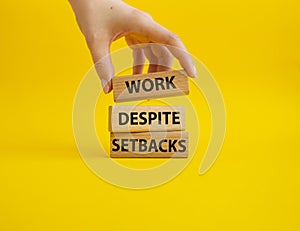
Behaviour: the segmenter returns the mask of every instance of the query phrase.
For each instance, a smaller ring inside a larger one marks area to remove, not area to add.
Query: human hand
[[[150,64],[147,72],[155,72],[169,70],[172,66],[173,56],[177,58],[182,66],[185,70],[188,76],[196,77],[196,70],[191,59],[179,37],[154,21],[149,14],[142,12],[119,0],[69,0],[75,13],[78,24],[85,38],[93,59],[97,73],[101,79],[103,89],[105,93],[109,93],[112,89],[112,85],[111,80],[114,75],[114,70],[110,55],[110,46],[112,42],[124,36],[128,45],[132,47],[133,53],[133,74],[138,74],[142,73],[146,56]],[[150,45],[144,46],[145,43],[161,43],[169,46],[160,46]]]

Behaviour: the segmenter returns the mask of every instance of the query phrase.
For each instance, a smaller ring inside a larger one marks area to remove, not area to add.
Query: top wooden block
[[[137,100],[155,98],[184,95],[189,93],[188,78],[185,72],[177,70],[172,71],[160,72],[127,76],[120,77],[116,76],[112,79],[113,86],[114,100],[116,102],[120,102]]]

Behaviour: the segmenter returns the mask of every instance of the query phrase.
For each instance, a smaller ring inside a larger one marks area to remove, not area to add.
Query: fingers
[[[196,69],[193,63],[191,56],[190,56],[185,48],[183,49],[176,47],[168,46],[169,51],[178,59],[181,65],[185,70],[188,76],[192,77],[196,77],[197,76]],[[182,45],[184,48],[183,44]],[[180,42],[181,44],[181,41]]]
[[[133,61],[134,59],[133,68],[133,74],[142,74],[144,66],[145,61],[144,52],[142,48],[133,48]]]
[[[172,54],[169,52],[167,48],[159,44],[152,44],[144,48],[144,51],[145,55],[149,61],[149,64],[148,73],[165,71],[169,70],[172,68],[173,58]]]
[[[148,73],[164,71],[170,70],[172,68],[173,56],[166,47],[163,46],[158,44],[152,44],[145,47],[146,46],[132,46],[134,62],[133,69],[133,74],[140,74],[142,73],[145,61],[144,56],[149,60],[149,62]]]
[[[105,93],[109,93],[112,89],[112,84],[111,80],[114,75],[114,70],[111,59],[110,54],[110,44],[109,40],[104,37],[106,36],[103,36],[103,37],[90,40],[87,39],[87,43],[91,53],[94,62],[95,68],[101,80],[102,86]]]
[[[179,37],[174,34],[154,21],[152,20],[142,20],[137,23],[136,28],[137,32],[147,37],[152,41],[164,44],[169,45],[168,48],[171,53],[178,59],[181,65],[185,70],[189,76],[194,77],[196,76],[196,70],[194,66],[193,62],[185,47],[179,38]]]
[[[150,46],[148,46],[144,48],[144,52],[146,57],[149,61],[148,73],[150,73],[157,72],[158,70],[158,59],[153,52]]]
[[[132,36],[129,35],[125,37],[125,38],[128,45],[132,49],[133,55],[133,74],[142,74],[144,66],[145,61],[145,57],[143,47],[145,46],[139,45],[138,46],[139,41]]]
[[[153,53],[157,58],[157,65],[158,63],[157,71],[159,72],[163,71],[167,71],[171,69],[172,68],[173,60],[173,56],[166,47],[163,46],[158,44],[151,44],[151,49]]]

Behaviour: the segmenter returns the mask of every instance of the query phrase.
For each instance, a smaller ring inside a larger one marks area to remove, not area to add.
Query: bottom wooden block
[[[111,133],[110,142],[110,157],[117,158],[123,157],[152,158],[150,157],[159,158],[169,158],[173,157],[180,158],[186,158],[188,155],[188,133],[181,131],[174,132],[149,132],[127,133]]]

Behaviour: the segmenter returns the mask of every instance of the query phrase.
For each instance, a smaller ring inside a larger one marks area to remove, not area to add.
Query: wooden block
[[[130,133],[111,133],[110,148],[110,157],[118,158],[123,157],[128,157],[147,158],[151,157],[160,158],[168,158],[172,157],[181,158],[186,158],[188,155],[188,132],[177,132],[152,132]]]
[[[174,70],[172,71],[160,72],[119,77],[117,76],[112,79],[113,87],[114,101],[119,102],[137,100],[154,98],[158,98],[188,94],[189,93],[188,78],[184,71]]]
[[[110,106],[109,111],[109,131],[114,132],[134,132],[157,131],[176,131],[185,130],[185,107],[181,106]]]

